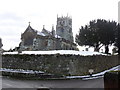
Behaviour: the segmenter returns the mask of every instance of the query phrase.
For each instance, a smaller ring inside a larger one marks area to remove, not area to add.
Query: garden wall
[[[2,66],[3,68],[16,69],[25,69],[25,70],[29,69],[36,70],[40,70],[45,72],[54,74],[59,75],[83,75],[88,74],[88,70],[90,69],[94,69],[94,73],[100,72],[110,68],[119,64],[120,64],[118,61],[118,56],[104,56],[100,55],[92,56],[88,56],[72,55],[62,55],[58,54],[50,55],[29,55],[25,54],[23,55],[19,54],[9,55],[7,54],[2,56]]]

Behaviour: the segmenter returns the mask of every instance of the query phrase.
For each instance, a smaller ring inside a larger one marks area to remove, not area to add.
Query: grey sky
[[[14,48],[14,47],[19,45],[21,32],[22,33],[23,33],[27,27],[29,21],[31,22],[31,26],[35,29],[39,31],[41,31],[44,24],[46,29],[51,30],[52,26],[53,23],[54,25],[54,29],[56,25],[57,13],[58,15],[59,16],[66,16],[67,14],[72,17],[73,23],[73,29],[74,37],[78,32],[79,28],[83,25],[88,24],[89,21],[94,19],[98,19],[99,18],[109,20],[113,20],[117,21],[118,19],[118,1],[120,0],[0,0],[0,37],[2,38],[4,47],[2,48],[7,49]]]

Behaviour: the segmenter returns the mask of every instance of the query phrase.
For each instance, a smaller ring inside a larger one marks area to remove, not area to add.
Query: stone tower
[[[72,25],[72,18],[68,16],[65,17],[61,16],[63,17],[58,17],[57,15],[57,21],[56,30],[56,34],[67,40],[71,41],[69,42],[74,42],[73,39]]]

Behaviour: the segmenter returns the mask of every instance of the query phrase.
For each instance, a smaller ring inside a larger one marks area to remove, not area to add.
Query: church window
[[[69,20],[69,25],[71,25],[71,22]]]
[[[60,25],[63,26],[65,22],[66,21],[60,21]]]
[[[49,45],[48,44],[48,41],[45,41],[45,46]]]
[[[60,22],[60,25],[62,25],[62,22]]]
[[[49,47],[51,43],[50,42],[52,41],[48,40],[48,45]]]
[[[64,32],[64,30],[65,29],[61,28],[61,32]]]
[[[63,21],[63,24],[65,24],[65,21]]]

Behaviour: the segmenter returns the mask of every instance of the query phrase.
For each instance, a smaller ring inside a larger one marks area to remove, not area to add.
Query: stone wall
[[[104,56],[100,55],[96,56],[87,56],[71,55],[62,55],[58,54],[52,55],[21,55],[18,54],[14,55],[3,55],[2,58],[2,66],[3,68],[20,69],[25,69],[25,70],[29,69],[36,70],[40,70],[45,72],[54,74],[59,75],[83,75],[88,74],[88,70],[90,69],[94,69],[94,73],[100,72],[110,68],[119,64],[118,61],[118,56]]]

